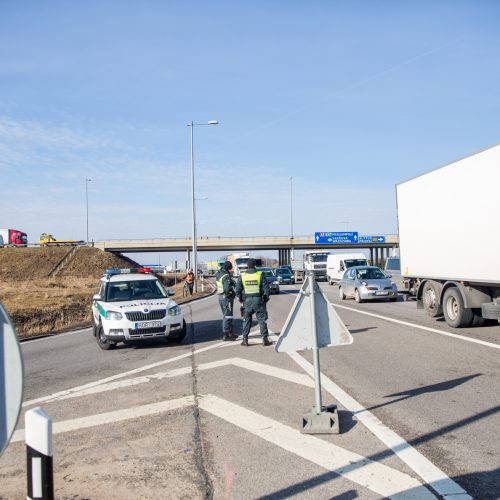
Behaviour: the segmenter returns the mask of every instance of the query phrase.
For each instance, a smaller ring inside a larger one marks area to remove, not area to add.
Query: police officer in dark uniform
[[[217,291],[219,299],[219,303],[223,316],[222,326],[223,334],[222,341],[233,341],[238,337],[233,334],[233,306],[235,294],[234,289],[235,285],[230,273],[232,266],[231,262],[226,261],[216,275],[216,279]]]
[[[263,345],[266,346],[273,344],[268,339],[267,317],[268,319],[266,304],[269,300],[270,290],[267,280],[255,267],[256,263],[255,259],[250,258],[247,262],[247,271],[240,276],[237,282],[235,292],[240,302],[244,302],[243,329],[243,340],[241,345],[248,346],[248,337],[251,326],[253,312],[255,313],[260,327],[260,332],[263,339]]]

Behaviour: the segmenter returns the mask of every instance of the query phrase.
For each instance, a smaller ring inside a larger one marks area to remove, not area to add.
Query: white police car
[[[180,341],[186,336],[186,325],[181,308],[176,302],[169,298],[175,292],[166,290],[160,280],[151,273],[149,268],[123,269],[113,269],[107,269],[100,281],[97,292],[93,297],[92,311],[94,327],[93,332],[101,349],[106,350],[112,348],[119,342],[127,342],[146,339],[155,339]]]

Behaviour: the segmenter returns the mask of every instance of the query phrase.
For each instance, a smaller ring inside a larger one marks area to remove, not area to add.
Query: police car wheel
[[[113,348],[116,346],[116,342],[110,341],[104,336],[104,331],[102,325],[97,326],[96,336],[97,342],[99,346],[102,350],[108,350]]]

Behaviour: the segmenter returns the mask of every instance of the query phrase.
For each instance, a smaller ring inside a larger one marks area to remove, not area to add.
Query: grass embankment
[[[18,336],[24,338],[74,329],[91,325],[91,299],[97,288],[98,281],[105,269],[110,267],[129,268],[134,266],[133,262],[97,249],[85,247],[79,248],[70,263],[55,278],[48,278],[49,274],[71,249],[65,247],[54,248],[0,248],[0,298],[15,325]],[[200,292],[194,297],[182,298],[183,281],[172,287],[167,276],[165,284],[177,291],[173,299],[179,304],[210,293],[211,287],[206,285],[204,294]]]

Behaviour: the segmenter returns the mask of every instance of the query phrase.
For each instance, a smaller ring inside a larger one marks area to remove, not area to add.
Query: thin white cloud
[[[4,227],[14,225],[29,232],[31,241],[36,241],[40,232],[52,232],[56,237],[82,239],[86,228],[85,178],[93,179],[88,185],[89,201],[89,223],[93,239],[183,237],[191,233],[191,189],[188,162],[166,163],[141,146],[137,147],[120,140],[117,132],[98,135],[67,126],[56,126],[31,120],[25,121],[0,116],[0,174],[5,190],[0,205]],[[198,162],[196,172],[196,197],[208,199],[197,201],[198,234],[206,236],[285,235],[290,233],[290,187],[288,174],[267,165],[254,165],[251,170],[237,163],[227,166]],[[306,168],[303,176],[294,176],[294,234],[309,234],[315,231],[343,230],[348,220],[349,229],[364,232],[394,232],[395,207],[393,190],[367,188],[361,182],[359,188],[345,188],[337,185],[337,174],[322,177],[314,173],[314,168]]]

